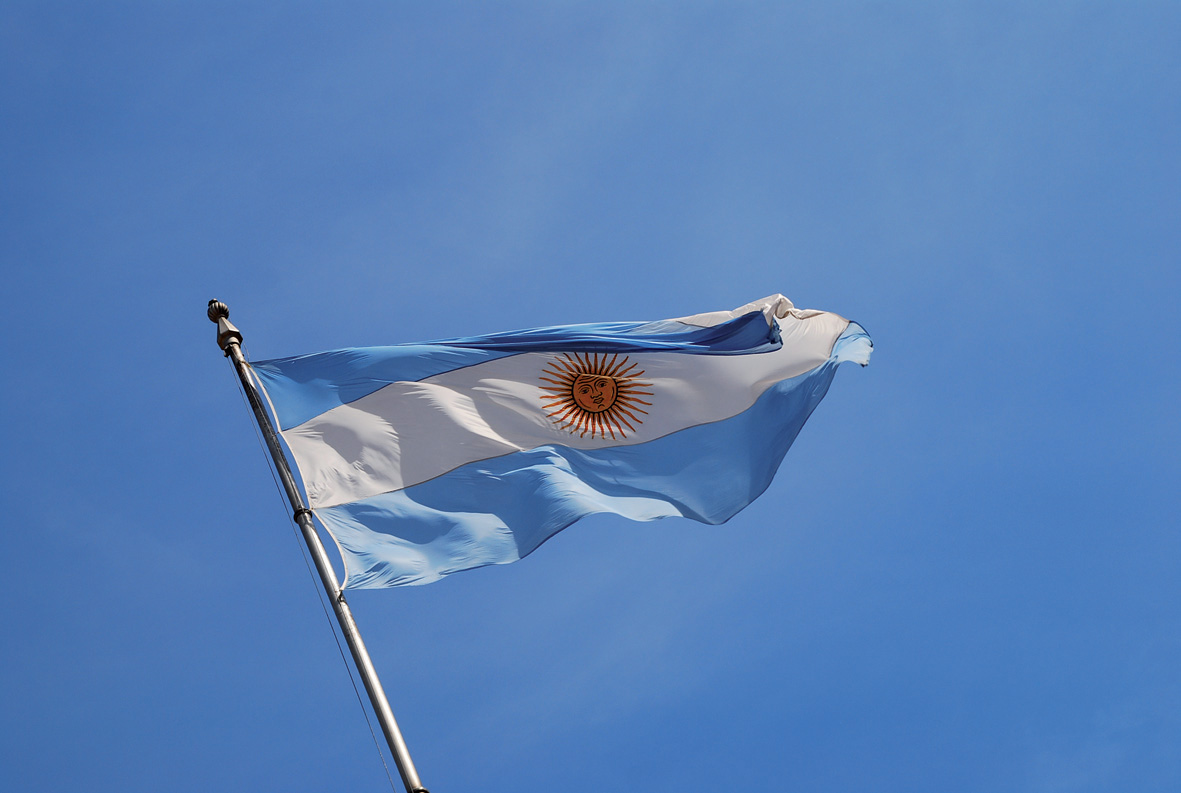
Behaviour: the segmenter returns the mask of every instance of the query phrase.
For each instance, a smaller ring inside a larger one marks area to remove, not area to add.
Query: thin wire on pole
[[[355,675],[343,651],[341,640],[324,599],[324,593],[318,581],[306,548],[299,536],[297,527],[292,522],[291,527],[292,536],[296,542],[331,634],[337,647],[339,656],[347,674],[356,699],[361,710],[391,789],[397,793],[397,789],[368,712],[360,695]],[[255,438],[263,454],[277,494],[285,511],[287,506],[284,492],[257,424],[253,421]],[[252,411],[239,378],[234,379],[240,397],[247,412]]]
[[[326,551],[269,412],[264,404],[264,396],[252,375],[252,370],[241,349],[243,335],[228,319],[230,309],[223,303],[213,299],[208,303],[207,317],[217,325],[217,343],[232,363],[280,480],[292,512],[292,519],[298,526],[323,588],[328,597],[342,634],[349,647],[356,670],[362,680],[407,793],[427,793],[421,782],[376,670],[337,578],[332,562]]]

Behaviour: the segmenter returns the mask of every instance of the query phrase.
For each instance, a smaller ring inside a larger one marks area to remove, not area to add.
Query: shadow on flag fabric
[[[348,349],[252,363],[252,370],[267,399],[316,517],[335,539],[345,563],[345,588],[370,588],[429,583],[453,572],[520,560],[558,532],[589,513],[613,513],[639,521],[679,515],[713,525],[725,522],[762,493],[809,415],[824,396],[841,361],[867,365],[873,344],[861,326],[829,312],[796,309],[787,298],[776,294],[737,309],[663,321],[560,326],[417,344]]]

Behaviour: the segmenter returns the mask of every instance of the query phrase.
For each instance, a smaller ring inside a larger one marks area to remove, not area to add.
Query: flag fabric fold
[[[723,523],[762,493],[809,415],[825,394],[841,361],[867,364],[872,344],[862,327],[829,312],[798,309],[779,294],[733,310],[655,322],[561,326],[417,344],[343,350],[252,363],[253,373],[266,395],[314,513],[335,540],[345,562],[347,589],[429,583],[456,571],[519,560],[584,515],[605,511],[640,521],[679,515],[707,523]]]

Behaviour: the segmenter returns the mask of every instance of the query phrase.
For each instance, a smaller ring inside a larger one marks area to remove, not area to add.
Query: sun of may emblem
[[[643,389],[653,384],[638,381],[645,372],[636,370],[638,365],[630,362],[628,357],[617,354],[580,353],[564,353],[549,362],[540,379],[544,382],[542,399],[549,417],[559,426],[580,437],[624,438],[640,424],[647,413],[641,406],[652,406],[642,398],[653,394]]]

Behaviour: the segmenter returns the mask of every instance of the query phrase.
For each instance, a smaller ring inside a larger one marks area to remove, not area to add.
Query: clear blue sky
[[[844,367],[764,497],[725,526],[589,518],[517,564],[468,572],[425,587],[355,593],[350,598],[426,786],[433,791],[699,790],[1015,793],[1181,790],[1181,564],[1177,337],[1181,328],[1181,4],[1126,2],[772,3],[4,3],[0,11],[0,231],[5,312],[3,468],[7,598],[0,612],[0,788],[15,791],[389,790],[386,779],[248,415],[204,313],[208,298],[226,300],[254,358],[583,321],[654,319],[733,307],[774,292],[860,321],[877,342],[870,368]]]

